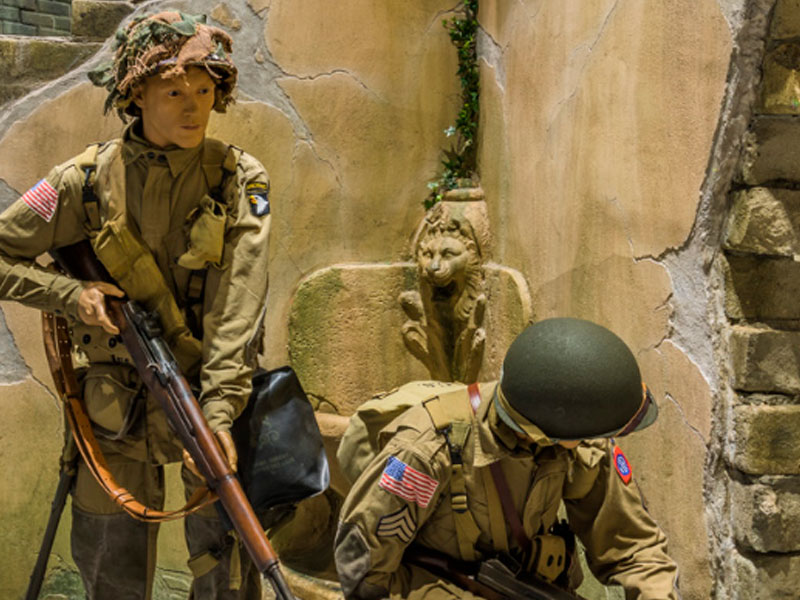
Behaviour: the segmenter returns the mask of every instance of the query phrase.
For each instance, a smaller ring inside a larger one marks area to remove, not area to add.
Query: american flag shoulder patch
[[[413,518],[408,504],[406,504],[401,509],[390,514],[382,516],[378,522],[376,533],[378,537],[397,537],[401,542],[406,544],[411,541],[416,530],[416,523]]]
[[[46,221],[50,222],[55,212],[58,201],[58,192],[44,178],[27,191],[21,198],[24,203],[34,212]]]
[[[411,467],[394,456],[390,456],[378,484],[381,488],[410,502],[414,502],[422,508],[427,508],[438,486],[438,481],[427,475]]]

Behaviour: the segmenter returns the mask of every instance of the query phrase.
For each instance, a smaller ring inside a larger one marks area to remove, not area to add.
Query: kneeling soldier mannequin
[[[120,139],[96,145],[56,168],[0,215],[0,297],[70,318],[71,336],[83,363],[79,376],[87,411],[114,478],[142,502],[159,510],[164,500],[163,464],[182,459],[182,446],[168,428],[163,412],[144,388],[104,308],[104,295],[128,295],[160,313],[165,336],[189,381],[200,390],[198,399],[234,470],[237,456],[228,429],[247,401],[262,333],[267,283],[269,221],[268,176],[259,161],[231,146],[204,136],[211,110],[222,112],[231,101],[238,71],[230,58],[231,39],[223,30],[203,24],[205,19],[167,12],[136,19],[117,33],[115,61],[90,75],[94,83],[110,90],[105,109],[116,108],[122,118],[133,117]],[[155,563],[157,526],[133,520],[105,495],[81,461],[73,491],[72,552],[90,599],[150,599]],[[213,505],[186,518],[185,530],[193,574],[192,597],[197,599],[261,599],[260,576],[236,540],[224,530]],[[41,254],[88,238],[122,290],[109,283],[81,282],[39,267],[33,259]],[[186,467],[182,475],[188,492],[202,482]]]
[[[634,357],[623,341],[602,326],[578,319],[552,319],[533,324],[517,337],[506,354],[500,382],[466,385],[416,381],[375,402],[396,402],[400,394],[417,395],[415,404],[381,430],[378,440],[379,451],[358,476],[343,505],[335,548],[336,565],[347,598],[364,600],[388,597],[416,599],[480,598],[421,567],[414,557],[431,549],[457,560],[475,562],[496,555],[512,556],[526,576],[532,574],[568,589],[578,584],[579,568],[568,560],[574,540],[557,514],[563,501],[570,529],[584,543],[590,569],[603,584],[622,584],[629,600],[677,600],[677,568],[666,552],[666,537],[646,511],[629,465],[613,438],[649,426],[657,417],[657,407],[643,383]],[[556,557],[550,565],[545,557]]]

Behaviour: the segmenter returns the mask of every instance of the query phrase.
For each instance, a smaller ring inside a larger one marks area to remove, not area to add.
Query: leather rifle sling
[[[67,322],[51,313],[43,312],[42,317],[44,343],[49,366],[56,389],[64,403],[66,415],[77,447],[87,467],[101,487],[113,501],[132,517],[145,522],[161,522],[177,519],[201,509],[217,500],[216,495],[204,486],[197,489],[182,508],[172,511],[163,511],[150,508],[137,501],[130,492],[116,482],[99,447],[83,404],[71,357],[71,342],[69,338]]]
[[[530,553],[531,545],[531,540],[525,535],[523,526],[519,515],[514,506],[509,489],[500,461],[496,461],[489,465],[489,467],[501,504],[504,513],[512,534],[517,543],[522,548],[526,555]],[[478,383],[473,383],[468,386],[468,391],[473,409],[480,404],[480,393]]]

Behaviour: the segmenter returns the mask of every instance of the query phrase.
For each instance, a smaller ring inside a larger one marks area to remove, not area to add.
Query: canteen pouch
[[[327,458],[313,409],[294,372],[289,366],[269,371],[258,369],[253,378],[253,391],[244,412],[234,423],[232,431],[239,455],[238,472],[247,496],[266,529],[291,514],[295,503],[324,492],[329,485],[330,475]]]
[[[227,217],[224,205],[205,195],[200,204],[189,216],[188,250],[177,259],[177,265],[192,270],[204,269],[208,264],[218,266],[222,259],[226,221]]]
[[[82,377],[83,398],[88,416],[94,426],[96,436],[111,440],[117,440],[126,436],[138,420],[145,403],[142,384],[134,368],[130,366],[118,364],[92,364]]]

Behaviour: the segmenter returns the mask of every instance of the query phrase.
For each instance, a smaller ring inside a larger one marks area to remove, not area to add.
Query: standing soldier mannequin
[[[612,439],[649,426],[657,416],[657,407],[643,383],[634,357],[622,340],[603,327],[578,319],[549,319],[530,326],[514,340],[506,355],[500,382],[466,385],[423,382],[407,384],[389,396],[374,400],[374,407],[397,404],[407,395],[412,406],[379,432],[377,454],[361,471],[343,505],[334,558],[347,599],[371,600],[385,597],[435,600],[480,598],[422,567],[416,558],[431,550],[473,564],[497,554],[511,556],[526,575],[533,575],[572,590],[579,582],[577,563],[569,560],[574,540],[556,515],[563,501],[571,530],[585,545],[588,565],[601,582],[623,585],[628,600],[677,600],[677,568],[666,552],[666,538],[645,509],[628,462]]]
[[[119,139],[88,147],[83,153],[57,167],[0,215],[0,298],[68,317],[80,368],[79,379],[87,411],[114,478],[142,502],[159,510],[164,500],[163,464],[182,459],[182,446],[168,428],[163,412],[145,390],[104,308],[105,295],[127,295],[160,314],[165,337],[189,381],[199,390],[198,398],[210,426],[235,469],[237,455],[228,429],[249,398],[252,374],[261,340],[267,289],[268,240],[270,224],[267,174],[259,161],[231,146],[204,136],[211,110],[222,112],[231,101],[238,71],[230,58],[232,40],[223,30],[203,24],[205,19],[167,12],[136,19],[117,33],[115,61],[90,75],[94,83],[110,90],[105,107],[133,119]],[[132,519],[108,498],[81,461],[73,490],[72,552],[90,599],[150,599],[155,563],[157,526]],[[192,597],[196,599],[261,599],[260,576],[237,541],[224,530],[212,505],[186,518],[185,530],[193,575]],[[43,253],[89,238],[98,257],[119,284],[78,281],[38,266],[34,259]],[[188,493],[201,484],[187,458],[183,478]]]

